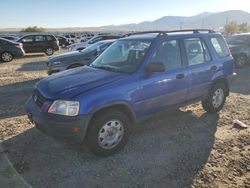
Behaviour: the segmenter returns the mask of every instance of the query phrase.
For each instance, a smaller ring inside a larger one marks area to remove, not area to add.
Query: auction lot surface
[[[233,125],[233,120],[238,119],[250,126],[250,67],[237,71],[238,75],[231,89],[232,93],[226,102],[224,109],[218,114],[206,114],[199,103],[188,106],[177,111],[155,117],[134,126],[128,143],[122,151],[115,155],[105,158],[98,158],[92,155],[84,144],[80,149],[76,146],[54,140],[37,131],[28,121],[23,106],[25,102],[32,93],[32,89],[37,81],[47,76],[46,69],[47,56],[42,55],[28,55],[22,59],[14,60],[13,62],[0,64],[0,171],[0,187],[60,187],[64,188],[73,187],[112,187],[116,188],[123,187],[155,187],[159,188],[174,187],[250,187],[250,128],[242,129]]]

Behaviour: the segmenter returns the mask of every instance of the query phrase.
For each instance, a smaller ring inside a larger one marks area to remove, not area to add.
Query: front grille
[[[46,100],[47,99],[43,97],[40,93],[41,92],[35,91],[33,95],[33,99],[35,102],[39,107],[43,107],[42,106]]]

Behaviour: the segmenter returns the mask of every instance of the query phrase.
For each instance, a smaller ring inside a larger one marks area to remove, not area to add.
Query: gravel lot
[[[232,92],[223,110],[218,114],[206,114],[199,103],[188,106],[177,111],[155,117],[134,126],[127,146],[118,154],[105,158],[98,158],[92,155],[83,144],[81,148],[57,141],[38,132],[29,122],[25,114],[23,105],[32,92],[32,88],[38,80],[47,76],[45,63],[47,58],[44,54],[39,55],[29,55],[22,59],[14,60],[13,62],[0,64],[0,175],[1,187],[60,187],[64,188],[73,187],[115,187],[155,187],[159,188],[190,187],[241,187],[250,188],[250,129],[241,129],[233,124],[233,119],[238,119],[250,126],[250,67],[237,71],[238,75],[232,87]]]

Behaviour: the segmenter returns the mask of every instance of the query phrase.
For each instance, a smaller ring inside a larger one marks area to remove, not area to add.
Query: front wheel
[[[203,101],[202,100],[202,105],[203,109],[209,113],[216,113],[220,111],[223,107],[225,103],[226,99],[227,88],[226,88],[225,84],[221,83],[216,83],[212,88],[207,99]]]
[[[126,143],[128,139],[129,130],[128,132],[129,121],[127,117],[123,112],[119,111],[110,111],[109,109],[109,111],[98,114],[95,119],[94,119],[90,125],[87,135],[87,145],[91,152],[98,156],[102,157],[111,155],[119,151]]]
[[[50,56],[54,54],[54,49],[50,47],[49,47],[45,49],[45,54],[48,56]]]
[[[1,55],[1,57],[2,61],[7,62],[11,62],[13,59],[13,55],[9,52],[3,52]]]

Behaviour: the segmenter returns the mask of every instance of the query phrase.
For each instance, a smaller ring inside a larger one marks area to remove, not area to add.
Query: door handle
[[[209,69],[213,71],[217,70],[217,66],[213,66]]]
[[[177,74],[176,77],[176,79],[182,79],[186,76],[182,73],[181,74]]]

